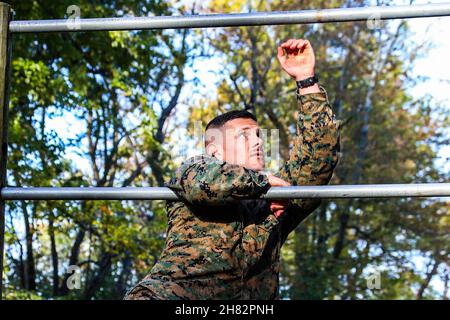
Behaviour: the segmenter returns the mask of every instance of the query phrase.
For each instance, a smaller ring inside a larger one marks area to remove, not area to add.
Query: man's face
[[[239,165],[256,171],[264,170],[264,164],[263,141],[261,135],[261,130],[257,123],[253,119],[245,118],[238,118],[228,121],[221,129],[216,129],[217,135],[214,133],[214,143],[217,149],[216,156],[226,162]]]

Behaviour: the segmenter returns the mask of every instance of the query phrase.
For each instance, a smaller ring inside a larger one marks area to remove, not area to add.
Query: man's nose
[[[254,148],[258,147],[262,147],[263,143],[263,141],[261,137],[256,134],[254,136],[253,143],[252,147]]]

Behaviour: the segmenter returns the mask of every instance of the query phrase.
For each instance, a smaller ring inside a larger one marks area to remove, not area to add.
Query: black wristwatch
[[[296,80],[297,86],[297,88],[300,89],[306,88],[311,86],[318,82],[318,76],[316,75],[312,76],[314,77],[310,77],[303,80],[297,81]]]

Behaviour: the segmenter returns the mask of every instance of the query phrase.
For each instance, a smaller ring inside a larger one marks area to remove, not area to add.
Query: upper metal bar
[[[105,31],[110,30],[164,29],[225,27],[238,26],[273,25],[301,24],[333,22],[376,20],[445,16],[450,16],[450,3],[441,3],[439,4],[407,5],[401,6],[383,6],[310,10],[275,12],[263,12],[219,14],[172,16],[134,17],[70,19],[44,20],[23,20],[10,22],[10,31],[14,33],[45,32]]]
[[[382,198],[405,197],[443,197],[450,196],[450,183],[429,183],[425,184],[383,184],[361,185],[337,185],[313,186],[272,187],[262,198],[269,199],[323,198]],[[27,188],[13,187],[6,187],[1,190],[1,199],[4,200],[159,200],[177,200],[178,196],[175,192],[165,187],[128,187],[124,188],[106,187],[64,187],[60,188],[54,187],[31,187]]]

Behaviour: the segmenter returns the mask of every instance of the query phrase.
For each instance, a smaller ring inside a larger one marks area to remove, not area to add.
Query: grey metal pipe
[[[407,5],[401,6],[383,6],[310,10],[275,12],[264,12],[221,14],[192,15],[178,16],[132,17],[110,18],[67,19],[47,20],[23,20],[10,22],[10,31],[14,33],[39,32],[64,32],[87,31],[125,30],[148,29],[205,28],[239,26],[299,24],[334,22],[378,20],[446,16],[450,16],[450,3],[441,3],[439,4]]]
[[[405,197],[445,197],[450,196],[450,183],[429,183],[425,184],[383,184],[361,185],[337,185],[313,186],[272,187],[262,198],[268,199],[322,198],[382,198]],[[128,187],[124,188],[106,187],[65,187],[61,188],[53,187],[31,187],[27,188],[13,187],[6,187],[1,190],[1,199],[6,200],[159,200],[177,200],[178,196],[171,190],[165,187]]]

